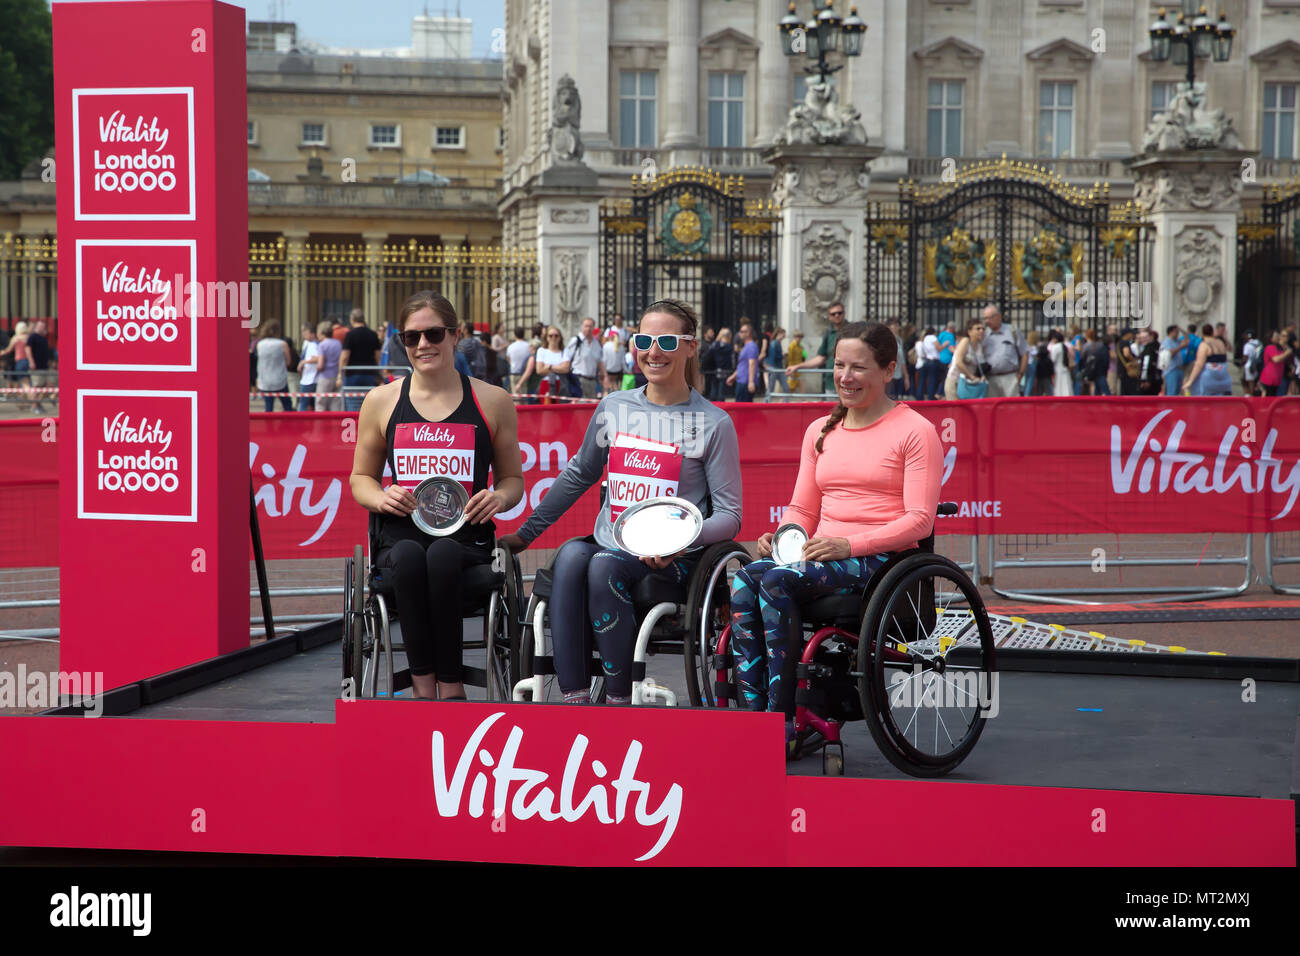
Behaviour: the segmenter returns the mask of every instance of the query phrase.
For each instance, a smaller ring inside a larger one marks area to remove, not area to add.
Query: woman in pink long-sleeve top
[[[835,351],[834,380],[840,404],[829,415],[812,423],[804,436],[798,477],[782,522],[799,524],[809,535],[800,564],[778,565],[772,558],[772,532],[758,539],[759,558],[736,574],[732,592],[732,636],[743,707],[785,713],[789,754],[794,737],[794,667],[802,634],[797,605],[824,594],[859,592],[893,552],[914,548],[931,533],[938,505],[942,470],[942,450],[935,427],[907,405],[890,400],[885,393],[897,360],[897,340],[886,326],[875,322],[847,324],[840,334]]]

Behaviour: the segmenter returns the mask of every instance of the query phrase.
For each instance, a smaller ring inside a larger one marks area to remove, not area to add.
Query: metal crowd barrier
[[[1283,533],[1269,533],[1264,536],[1264,566],[1262,576],[1262,582],[1276,593],[1292,595],[1300,595],[1300,585],[1284,585],[1277,582],[1275,574],[1275,568],[1282,565],[1300,565],[1300,532],[1285,532]],[[1295,548],[1295,553],[1285,553],[1279,554],[1276,545],[1279,539],[1283,546],[1290,544]]]
[[[1078,596],[1089,595],[1114,598],[1141,594],[1153,597],[1128,603],[1155,604],[1234,597],[1247,591],[1254,575],[1251,534],[1243,534],[1244,543],[1240,554],[1208,553],[1216,534],[1208,534],[1197,557],[1184,557],[1174,550],[1157,551],[1141,556],[1125,555],[1120,548],[1119,535],[991,535],[986,537],[986,568],[989,576],[979,581],[1001,597],[1020,601],[1086,605],[1106,602],[1081,600]],[[1006,587],[996,584],[998,570],[1017,569],[1088,568],[1094,573],[1122,575],[1125,568],[1156,567],[1200,568],[1216,566],[1243,567],[1243,581],[1232,585],[1154,585],[1066,587]],[[1134,537],[1154,539],[1164,545],[1174,539],[1202,538],[1198,535],[1143,535]],[[1085,538],[1097,542],[1099,547],[1088,549]],[[1037,552],[1048,552],[1052,557],[1035,557]],[[1079,541],[1086,542],[1082,554],[1078,547]]]

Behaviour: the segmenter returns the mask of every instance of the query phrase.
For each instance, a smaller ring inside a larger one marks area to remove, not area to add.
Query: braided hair
[[[843,325],[837,338],[837,349],[839,343],[851,339],[859,340],[868,345],[876,363],[881,369],[885,369],[898,360],[898,343],[893,333],[886,325],[876,322],[854,322]],[[841,400],[831,413],[818,438],[815,447],[819,454],[823,452],[824,439],[846,416],[848,409]]]

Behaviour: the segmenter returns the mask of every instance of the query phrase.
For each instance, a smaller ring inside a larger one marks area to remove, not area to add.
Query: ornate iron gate
[[[1236,325],[1239,333],[1250,328],[1266,343],[1271,332],[1300,318],[1300,178],[1294,178],[1281,185],[1265,187],[1261,209],[1246,212],[1239,223],[1237,233],[1238,270],[1236,300]]]
[[[1071,326],[1141,325],[1150,321],[1149,250],[1147,227],[1133,203],[1110,206],[1107,184],[1084,190],[1070,185],[1052,171],[1003,157],[958,169],[949,182],[919,185],[914,181],[901,182],[898,204],[870,204],[866,217],[866,317],[911,322],[919,329],[955,322],[959,330],[987,304],[999,305],[1006,319],[1022,331]]]
[[[659,298],[678,298],[693,306],[706,326],[734,328],[742,316],[767,326],[777,317],[777,280],[776,253],[779,241],[779,217],[770,200],[744,200],[743,177],[723,176],[713,171],[694,167],[674,168],[650,179],[633,178],[633,197],[604,201],[601,212],[601,322],[607,322],[618,312],[634,324],[645,307]]]

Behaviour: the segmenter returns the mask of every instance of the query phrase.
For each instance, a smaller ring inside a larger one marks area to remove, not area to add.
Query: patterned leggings
[[[888,554],[821,562],[808,562],[795,565],[779,565],[767,558],[746,565],[734,578],[731,597],[732,643],[743,705],[752,710],[762,710],[765,694],[767,711],[794,714],[794,667],[803,643],[799,604],[821,595],[851,593],[864,587],[874,571],[889,559]]]
[[[553,582],[549,608],[555,669],[562,692],[570,693],[587,687],[592,638],[600,652],[607,694],[613,697],[630,697],[632,686],[632,667],[639,624],[631,601],[635,584],[651,574],[684,585],[698,560],[698,555],[682,557],[658,572],[626,552],[604,549],[590,541],[568,541],[557,554],[552,566]]]

